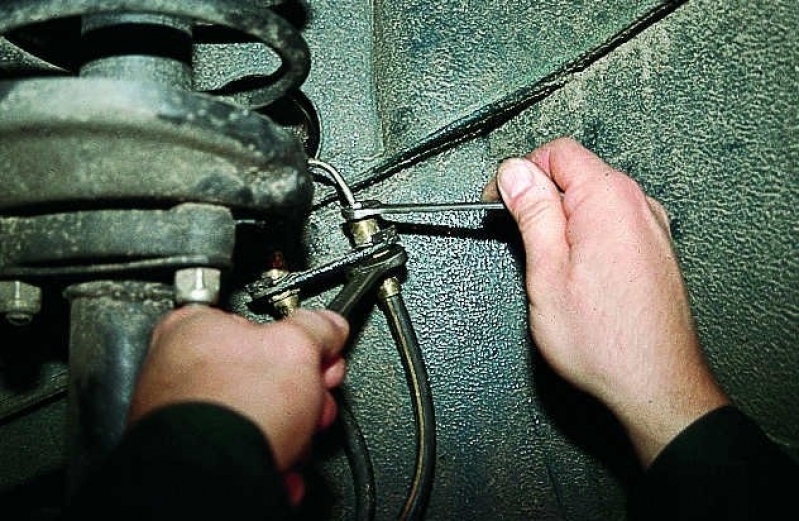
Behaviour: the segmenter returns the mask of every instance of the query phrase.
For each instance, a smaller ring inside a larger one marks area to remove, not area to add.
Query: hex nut
[[[357,248],[372,244],[374,235],[376,235],[380,230],[380,225],[376,219],[365,219],[351,223],[350,224],[350,233],[353,245]]]
[[[0,313],[5,314],[6,319],[11,325],[23,326],[28,324],[32,321],[34,316],[41,310],[42,302],[42,293],[40,288],[20,281],[15,280],[13,281],[0,281]]]
[[[300,306],[299,291],[294,290],[281,293],[270,298],[270,301],[275,311],[279,317],[290,317]],[[279,268],[273,268],[263,273],[263,277],[272,281],[272,284],[276,284],[291,273],[287,270]]]
[[[180,269],[175,274],[175,300],[178,305],[194,304],[211,305],[216,304],[219,298],[221,273],[219,269],[203,267]]]

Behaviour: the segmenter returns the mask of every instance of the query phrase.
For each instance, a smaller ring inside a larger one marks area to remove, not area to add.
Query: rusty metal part
[[[269,298],[271,304],[279,316],[283,317],[287,317],[293,314],[300,306],[299,289],[292,289],[275,295]],[[290,271],[280,268],[273,268],[264,272],[264,278],[278,282],[290,275]]]
[[[378,288],[377,294],[379,299],[382,300],[393,297],[401,293],[401,283],[397,277],[388,277],[382,282]]]
[[[0,185],[15,188],[0,191],[0,210],[8,211],[30,206],[127,205],[138,202],[165,205],[189,201],[223,205],[232,208],[284,216],[303,216],[310,206],[313,188],[302,147],[295,137],[257,114],[190,93],[162,88],[158,85],[103,79],[66,79],[62,78],[0,83]]]
[[[361,248],[373,244],[373,242],[380,232],[381,228],[378,222],[374,219],[365,219],[348,223],[351,241],[356,248]]]

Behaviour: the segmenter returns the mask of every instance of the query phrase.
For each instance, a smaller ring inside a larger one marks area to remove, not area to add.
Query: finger
[[[319,420],[318,427],[321,431],[327,428],[334,423],[338,413],[338,407],[337,403],[330,392],[326,393]]]
[[[500,196],[496,176],[491,178],[485,186],[482,191],[481,198],[482,201],[489,202],[500,201]]]
[[[323,361],[335,356],[343,349],[349,334],[349,325],[343,317],[333,312],[326,310],[312,310],[299,309],[289,318],[283,322],[298,326],[313,339],[314,343],[320,348]]]
[[[653,213],[657,219],[659,223],[664,230],[668,232],[669,236],[671,237],[670,223],[670,219],[668,213],[664,207],[659,201],[652,197],[648,196],[646,198],[650,208]]]
[[[592,152],[573,139],[569,138],[560,138],[542,146],[526,156],[530,160],[540,167],[555,183],[564,192],[575,190],[582,190],[585,185],[596,182],[606,175],[615,173],[614,169]]]
[[[511,159],[504,162],[500,167],[498,175],[498,185],[503,199],[518,225],[524,242],[526,252],[528,277],[535,279],[528,282],[535,286],[554,283],[554,278],[564,267],[568,258],[568,244],[566,238],[566,219],[558,189],[545,173],[531,161],[524,159]]]
[[[326,388],[329,389],[335,388],[341,384],[345,376],[346,370],[346,361],[339,355],[333,357],[326,361],[323,370],[323,382]]]

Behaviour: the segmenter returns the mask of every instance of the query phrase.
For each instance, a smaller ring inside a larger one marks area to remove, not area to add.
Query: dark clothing
[[[280,476],[275,469],[270,449],[258,428],[242,416],[220,407],[206,404],[185,404],[161,410],[143,419],[131,430],[105,466],[79,493],[67,511],[67,518],[78,520],[138,520],[213,519],[248,520],[279,519],[287,516],[290,511]],[[734,407],[724,407],[697,420],[667,446],[654,462],[630,502],[630,518],[634,520],[732,519],[736,520],[793,518],[797,512],[781,510],[797,503],[794,494],[799,494],[799,472],[796,465],[772,443],[754,423]]]
[[[763,520],[796,519],[799,493],[799,466],[770,441],[755,423],[736,408],[729,406],[712,411],[689,426],[670,443],[658,456],[648,470],[638,490],[632,494],[629,507],[629,520]]]
[[[76,521],[155,520],[173,521],[214,519],[236,521],[278,519],[288,517],[289,507],[282,479],[275,469],[272,453],[259,428],[241,415],[221,407],[207,404],[183,404],[162,409],[140,420],[128,433],[105,465],[78,493],[66,512],[67,519]]]

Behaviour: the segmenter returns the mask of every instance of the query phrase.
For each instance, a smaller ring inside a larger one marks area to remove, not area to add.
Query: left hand
[[[345,363],[340,353],[348,337],[349,328],[345,319],[331,312],[300,310],[290,318],[267,325],[258,325],[238,316],[207,307],[189,306],[170,313],[154,330],[151,345],[134,393],[129,418],[130,424],[155,409],[182,402],[211,402],[233,409],[255,423],[270,443],[278,470],[284,473],[290,498],[296,505],[303,495],[304,487],[301,477],[293,469],[307,453],[313,434],[334,422],[338,408],[329,390],[341,384],[345,373]]]

